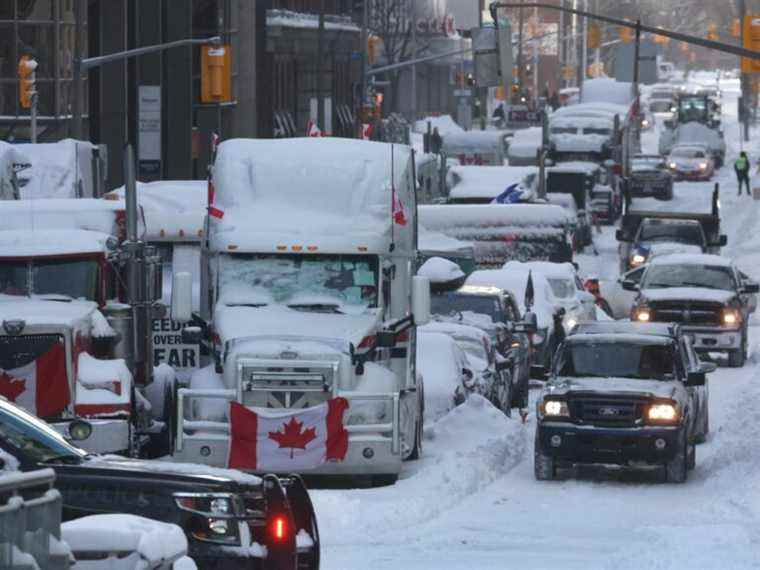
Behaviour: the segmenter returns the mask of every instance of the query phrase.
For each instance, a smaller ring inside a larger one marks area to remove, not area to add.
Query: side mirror
[[[720,235],[718,239],[714,244],[715,245],[721,247],[723,247],[727,245],[727,235]]]
[[[192,318],[192,275],[188,272],[179,272],[173,275],[172,287],[171,310],[171,316],[172,320],[182,323],[190,322]]]
[[[717,366],[715,363],[711,362],[701,362],[700,365],[700,371],[706,374],[714,372],[717,370]]]
[[[622,284],[622,288],[627,291],[632,291],[634,292],[639,290],[639,284],[634,281],[626,279],[625,279],[620,283]]]
[[[190,326],[184,327],[181,331],[181,339],[183,344],[189,344],[193,345],[198,344],[202,341],[203,333],[202,328],[197,326]]]
[[[624,232],[620,229],[617,229],[615,233],[615,237],[617,241],[623,242],[628,241]]]
[[[414,321],[417,326],[421,326],[426,324],[430,321],[431,307],[430,282],[427,277],[415,276],[412,279],[412,292],[411,307]]]
[[[518,332],[523,332],[529,334],[534,334],[538,329],[537,317],[535,313],[529,311],[524,314],[523,323],[515,323],[515,330]]]
[[[495,367],[498,372],[501,372],[508,369],[511,365],[510,361],[504,360],[499,360],[501,361],[497,361]]]
[[[686,386],[692,387],[703,386],[705,385],[706,377],[705,373],[700,371],[701,372],[689,372],[687,377]]]
[[[744,293],[753,294],[760,292],[760,286],[758,283],[752,282],[747,282],[743,287]]]
[[[543,366],[537,365],[532,365],[530,372],[530,378],[538,380],[544,380],[548,379],[549,374],[547,369]]]

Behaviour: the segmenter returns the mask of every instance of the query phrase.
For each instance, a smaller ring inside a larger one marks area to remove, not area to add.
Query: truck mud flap
[[[274,475],[264,475],[262,479],[266,506],[266,523],[264,535],[264,541],[267,551],[267,556],[263,565],[267,570],[299,570],[296,542],[297,527],[286,492],[279,478]]]
[[[314,507],[307,489],[301,477],[294,474],[283,480],[291,511],[296,524],[296,532],[303,530],[311,537],[312,546],[297,544],[298,550],[298,569],[318,570],[320,565],[320,550],[321,550],[318,524]]]

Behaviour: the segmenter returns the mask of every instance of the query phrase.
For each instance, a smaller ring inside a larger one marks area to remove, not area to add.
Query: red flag
[[[370,140],[372,136],[374,130],[374,126],[372,124],[364,123],[361,126],[361,138],[364,140]]]
[[[405,210],[403,204],[397,195],[395,188],[393,185],[392,190],[392,210],[393,220],[395,224],[403,226],[407,225],[407,219]]]
[[[308,137],[322,137],[323,135],[322,131],[319,128],[314,120],[311,119],[307,122],[306,131]]]
[[[58,415],[66,409],[72,399],[67,378],[64,345],[60,342],[55,342],[48,351],[39,356],[31,362],[18,368],[5,370],[0,369],[0,394],[38,416],[44,418],[50,418]]]
[[[309,408],[296,410],[285,409],[276,411],[272,409],[253,411],[236,402],[231,402],[230,413],[230,444],[228,467],[253,471],[295,472],[313,469],[328,461],[343,461],[348,451],[348,434],[343,425],[343,416],[349,402],[344,398],[335,398],[323,404]]]
[[[215,186],[213,182],[212,171],[213,170],[209,169],[207,198],[208,202],[208,214],[211,216],[221,220],[224,216],[224,210],[215,205]]]

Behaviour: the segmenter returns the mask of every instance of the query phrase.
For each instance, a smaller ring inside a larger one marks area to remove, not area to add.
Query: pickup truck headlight
[[[741,315],[737,310],[733,309],[724,309],[722,317],[722,321],[724,325],[729,326],[734,326],[738,325],[741,321]]]
[[[651,310],[647,307],[639,307],[634,310],[634,320],[641,322],[649,322],[652,318]]]
[[[677,169],[677,164],[674,162],[670,162],[668,166],[672,169]]]
[[[546,417],[550,418],[569,417],[569,409],[566,402],[559,400],[553,400],[549,399],[544,401],[542,405],[542,414]]]
[[[661,423],[673,423],[679,421],[679,413],[677,408],[674,404],[664,403],[658,403],[650,406],[647,411],[647,419],[652,422]]]
[[[239,540],[236,524],[229,519],[234,518],[236,509],[233,495],[218,493],[178,493],[174,495],[177,506],[181,509],[196,515],[189,523],[190,527],[184,530],[189,530],[192,537],[203,541],[227,544],[238,544]]]
[[[635,254],[631,256],[631,258],[630,262],[632,267],[637,266],[642,264],[646,261],[646,257],[640,253],[635,253]]]
[[[708,164],[706,163],[700,163],[699,165],[699,169],[702,170],[706,170],[708,166]]]

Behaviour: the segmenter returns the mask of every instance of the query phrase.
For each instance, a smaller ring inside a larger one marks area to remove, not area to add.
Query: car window
[[[730,267],[718,265],[688,264],[656,264],[649,269],[642,284],[643,288],[697,287],[721,290],[735,290],[734,276]]]
[[[639,283],[643,276],[646,269],[646,266],[629,271],[623,275],[623,280],[631,281],[635,283]]]

